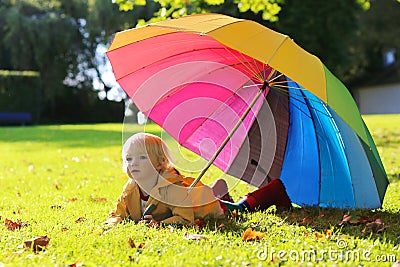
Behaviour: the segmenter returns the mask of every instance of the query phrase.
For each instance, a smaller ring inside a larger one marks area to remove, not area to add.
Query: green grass
[[[73,125],[18,127],[0,127],[0,266],[67,266],[74,263],[89,266],[257,266],[265,265],[310,266],[393,266],[393,257],[400,258],[400,197],[398,193],[400,188],[400,115],[364,116],[377,145],[391,182],[382,209],[372,211],[364,210],[349,211],[352,221],[339,227],[340,222],[347,211],[338,209],[296,208],[289,212],[277,212],[272,208],[266,212],[259,212],[221,221],[211,221],[204,228],[171,226],[158,229],[132,223],[121,224],[106,232],[102,231],[101,225],[114,205],[126,180],[121,168],[120,154],[123,128],[121,124]],[[204,162],[183,150],[184,157],[177,159],[177,166],[187,174],[195,174]],[[21,250],[18,246],[28,239],[46,234],[51,240],[46,250],[35,253],[30,249]],[[249,227],[266,234],[262,240],[248,242],[242,241],[242,233]],[[236,200],[253,188],[231,179],[232,193]],[[21,220],[23,226],[18,230],[9,230],[4,223],[6,219],[14,221]],[[371,219],[380,219],[385,225],[368,225],[364,222],[356,222],[362,216]],[[209,182],[224,174],[212,167],[204,181]],[[206,240],[184,240],[185,232],[207,236]],[[146,131],[159,133],[159,127],[146,125]],[[129,131],[144,131],[143,126],[133,126]],[[129,246],[128,238],[132,238],[137,248]],[[179,148],[166,138],[174,150]],[[191,161],[190,168],[184,165],[187,160]],[[144,243],[144,248],[138,248],[140,243]]]

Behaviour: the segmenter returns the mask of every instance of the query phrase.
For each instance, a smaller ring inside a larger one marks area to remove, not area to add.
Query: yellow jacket
[[[159,181],[151,191],[149,198],[146,203],[145,209],[151,204],[156,204],[156,209],[151,213],[154,220],[164,223],[172,223],[185,224],[192,223],[197,219],[205,219],[208,217],[220,217],[224,215],[224,211],[215,197],[211,188],[201,183],[197,184],[195,188],[188,194],[187,188],[195,178],[182,176],[176,170],[172,169],[165,172],[159,177]],[[130,179],[125,185],[121,195],[117,202],[116,208],[110,212],[107,224],[113,224],[118,223],[125,219],[131,219],[136,222],[141,220],[143,212],[141,205],[140,195],[138,186],[134,180]]]

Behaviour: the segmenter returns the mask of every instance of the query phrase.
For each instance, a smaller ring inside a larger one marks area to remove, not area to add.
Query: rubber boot
[[[290,199],[282,182],[280,179],[275,179],[270,182],[266,185],[248,194],[244,199],[247,205],[249,211],[260,211],[268,209],[270,206],[275,205],[278,210],[286,209],[290,209],[292,207]]]

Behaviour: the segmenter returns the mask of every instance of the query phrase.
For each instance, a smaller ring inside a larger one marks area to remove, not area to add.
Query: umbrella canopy
[[[201,14],[165,21],[117,33],[107,53],[117,81],[142,112],[162,127],[182,145],[208,160],[212,159],[214,164],[225,172],[256,186],[263,186],[271,179],[282,179],[293,202],[300,205],[318,205],[324,207],[376,208],[381,206],[388,182],[384,168],[370,134],[362,119],[355,102],[346,88],[323,64],[318,58],[305,51],[286,36],[271,30],[255,22],[217,14]]]

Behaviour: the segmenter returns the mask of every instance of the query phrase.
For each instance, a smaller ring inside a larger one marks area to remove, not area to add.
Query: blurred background
[[[149,0],[0,0],[0,125],[73,123],[122,122],[127,108],[132,117],[136,119],[137,110],[129,101],[114,79],[111,68],[105,54],[115,32],[157,21],[196,13],[213,12],[253,20],[291,37],[296,43],[319,58],[350,90],[362,114],[377,114],[400,113],[400,64],[398,59],[400,48],[400,0],[301,0]]]

